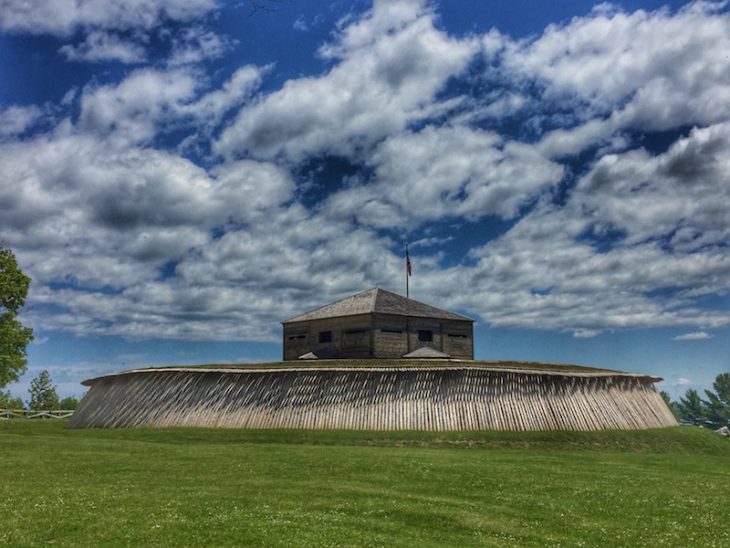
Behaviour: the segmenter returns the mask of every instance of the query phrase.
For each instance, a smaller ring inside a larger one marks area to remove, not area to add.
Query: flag
[[[407,276],[411,277],[412,273],[412,267],[410,257],[408,250],[408,248],[406,245],[406,258]]]

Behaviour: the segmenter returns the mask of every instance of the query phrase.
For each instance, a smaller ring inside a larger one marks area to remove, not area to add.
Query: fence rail
[[[0,412],[0,420],[17,419],[65,419],[71,417],[75,410],[33,410],[11,409],[2,409]]]

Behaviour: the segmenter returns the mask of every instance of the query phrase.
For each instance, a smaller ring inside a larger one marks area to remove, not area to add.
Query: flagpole
[[[411,353],[411,338],[409,316],[410,301],[406,300],[406,345],[407,353]],[[410,258],[408,249],[408,245],[406,242],[406,266],[405,270],[406,280],[406,295],[407,299],[409,299],[409,278],[411,273],[411,269]]]
[[[410,266],[410,260],[408,248],[408,244],[406,244],[406,273],[405,271],[406,279],[406,295],[408,299],[409,297],[409,288]]]

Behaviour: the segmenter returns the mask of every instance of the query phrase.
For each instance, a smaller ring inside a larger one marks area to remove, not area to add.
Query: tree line
[[[696,389],[688,389],[683,397],[680,397],[679,401],[673,401],[665,391],[660,392],[669,407],[678,419],[685,423],[706,426],[714,428],[719,428],[723,426],[730,426],[730,373],[723,373],[718,375],[713,383],[713,390],[704,390],[706,399],[701,397]]]
[[[27,409],[35,411],[45,410],[73,410],[77,408],[79,401],[75,396],[68,396],[60,400],[55,387],[47,370],[43,370],[36,378],[32,380],[28,391],[30,396],[26,406],[20,397],[13,397],[9,391],[4,391],[0,390],[0,409],[7,409],[18,410]]]

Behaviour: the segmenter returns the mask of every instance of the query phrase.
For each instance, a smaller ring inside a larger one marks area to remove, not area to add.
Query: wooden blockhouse
[[[370,359],[431,358],[473,360],[473,319],[448,311],[378,288],[373,288],[292,318],[283,322],[283,360],[288,361],[302,359]]]

